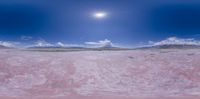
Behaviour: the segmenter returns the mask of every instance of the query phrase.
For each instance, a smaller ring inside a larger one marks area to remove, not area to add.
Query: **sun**
[[[105,12],[96,12],[92,15],[96,18],[101,19],[106,17],[107,15],[107,13]]]

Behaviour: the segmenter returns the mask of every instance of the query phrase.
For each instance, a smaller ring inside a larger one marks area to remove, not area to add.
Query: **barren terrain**
[[[29,51],[25,51],[13,49],[0,49],[0,99],[162,99],[200,99],[200,49],[190,49],[186,50],[180,49],[167,49],[163,50],[159,49],[155,50],[139,50],[117,51],[86,51],[64,52],[49,52]]]

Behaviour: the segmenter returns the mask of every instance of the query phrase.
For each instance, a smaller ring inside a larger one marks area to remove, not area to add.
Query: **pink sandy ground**
[[[200,50],[196,49],[186,50],[170,49],[172,50],[142,50],[120,51],[91,51],[69,52],[38,52],[17,50],[9,49],[10,50],[0,49],[0,99],[200,99]]]

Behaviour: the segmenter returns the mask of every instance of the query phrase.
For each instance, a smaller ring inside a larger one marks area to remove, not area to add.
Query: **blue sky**
[[[0,37],[1,41],[11,41],[31,43],[38,40],[38,39],[42,39],[52,43],[58,42],[62,42],[72,44],[81,44],[85,42],[94,41],[98,41],[106,39],[110,40],[121,45],[128,45],[132,46],[136,45],[150,41],[158,41],[172,36],[184,38],[191,38],[200,39],[200,1],[196,0],[128,0],[8,0],[0,0]],[[108,15],[104,18],[98,19],[91,15],[97,12],[104,12]]]

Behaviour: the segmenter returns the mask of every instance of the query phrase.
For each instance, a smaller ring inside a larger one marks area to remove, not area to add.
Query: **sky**
[[[99,43],[100,42],[111,42],[111,41],[119,45],[130,46],[134,46],[148,43],[148,41],[159,41],[169,37],[192,38],[196,39],[200,39],[200,1],[196,0],[0,0],[0,41],[11,41],[16,42],[31,43],[35,42],[39,40],[45,42],[55,43],[57,42],[69,44],[83,44],[89,42]],[[103,15],[101,18],[101,13]],[[100,14],[100,17],[97,16]]]

